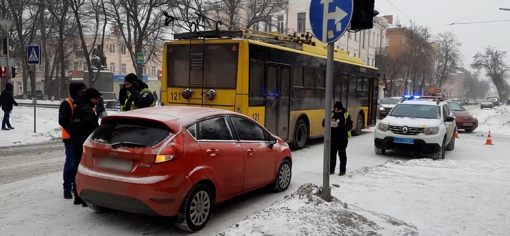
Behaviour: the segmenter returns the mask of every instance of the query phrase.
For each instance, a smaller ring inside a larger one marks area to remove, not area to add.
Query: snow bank
[[[492,111],[482,122],[485,125],[490,126],[494,128],[510,128],[510,106],[496,106],[498,107],[494,107]]]
[[[322,235],[326,236],[337,235],[418,235],[416,227],[386,215],[381,214],[365,210],[355,206],[346,204],[335,198],[330,202],[326,202],[319,197],[319,187],[313,184],[304,184],[295,192],[281,201],[277,202],[270,207],[249,217],[246,219],[232,226],[225,231],[217,235],[220,236],[226,236],[230,235],[235,236],[248,235],[252,236],[273,235],[312,235],[317,236]]]
[[[341,179],[340,187],[332,190],[333,194],[343,200],[364,208],[394,216],[418,227],[420,235],[508,235],[510,228],[508,221],[510,217],[510,203],[507,198],[510,194],[510,186],[508,182],[510,178],[510,161],[505,160],[506,153],[501,153],[501,156],[473,157],[467,156],[462,160],[455,161],[451,160],[434,161],[429,159],[420,159],[403,162],[395,160],[389,161],[383,165],[365,168],[352,172],[345,178]]]
[[[13,110],[10,117],[10,123],[16,129],[7,131],[0,131],[0,147],[45,142],[55,139],[61,138],[61,131],[57,121],[58,117],[58,109],[38,109],[37,118],[37,133],[33,132],[34,117],[32,108],[26,108],[20,107]],[[0,122],[3,118],[3,111],[0,117]]]

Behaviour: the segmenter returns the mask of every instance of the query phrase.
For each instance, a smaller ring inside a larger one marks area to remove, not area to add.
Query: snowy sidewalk
[[[332,194],[342,202],[323,203],[319,198],[306,195],[295,194],[252,216],[231,227],[218,235],[369,235],[372,231],[378,235],[415,235],[416,226],[420,235],[507,235],[510,230],[510,203],[507,198],[510,194],[510,161],[481,160],[433,161],[429,159],[405,161],[392,160],[381,166],[364,168],[354,172],[334,183]],[[301,190],[306,189],[302,185]]]

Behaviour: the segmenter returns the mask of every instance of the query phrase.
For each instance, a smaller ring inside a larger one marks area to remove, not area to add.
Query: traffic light
[[[351,22],[350,30],[358,30],[373,29],[373,18],[379,14],[378,10],[374,10],[375,6],[375,0],[354,0],[353,13],[352,17]]]
[[[0,69],[1,74],[0,77],[5,78],[7,77],[7,67],[2,66]]]
[[[15,75],[16,77],[18,67],[11,67],[11,78],[15,78]]]

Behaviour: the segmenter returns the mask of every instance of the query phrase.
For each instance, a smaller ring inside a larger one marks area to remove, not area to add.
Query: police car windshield
[[[392,105],[397,104],[401,101],[400,99],[392,98],[385,98],[387,99],[382,99],[381,102],[381,104]]]
[[[395,107],[389,115],[389,116],[398,117],[420,118],[425,119],[440,119],[441,117],[439,106],[432,105],[412,104],[400,104]]]

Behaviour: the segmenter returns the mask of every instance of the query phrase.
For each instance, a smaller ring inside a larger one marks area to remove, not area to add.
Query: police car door
[[[453,138],[455,127],[454,125],[456,125],[454,121],[452,122],[446,122],[445,120],[445,123],[447,130],[447,143],[450,142],[451,138]],[[452,112],[450,110],[447,105],[443,105],[442,107],[443,111],[443,120],[447,119],[445,118],[448,116],[453,116]]]

